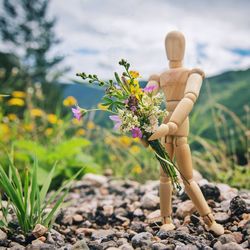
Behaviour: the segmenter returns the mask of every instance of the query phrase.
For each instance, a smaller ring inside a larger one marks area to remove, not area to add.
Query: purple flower
[[[134,138],[138,138],[136,137],[141,138],[142,138],[142,130],[141,132],[140,128],[136,127],[131,130],[132,136]]]
[[[120,127],[122,123],[120,117],[117,115],[112,115],[108,117],[115,123],[114,128],[116,130],[118,130]]]
[[[152,86],[145,87],[143,90],[144,92],[149,93],[153,92],[157,87],[156,85],[150,85]]]
[[[134,106],[131,106],[130,109],[133,113],[134,112],[138,109]]]
[[[81,117],[82,119],[83,113],[80,107],[77,106],[76,108],[72,108],[72,111],[75,118],[79,121],[80,121]]]

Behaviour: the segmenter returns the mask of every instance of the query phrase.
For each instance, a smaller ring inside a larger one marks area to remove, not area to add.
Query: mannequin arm
[[[193,108],[194,104],[196,101],[199,95],[200,89],[202,84],[203,76],[204,76],[201,72],[197,70],[197,72],[191,73],[187,81],[187,84],[184,92],[184,96],[175,109],[168,123],[166,124],[162,124],[156,131],[149,139],[150,140],[154,140],[167,135],[169,134],[173,134],[177,131],[179,127],[184,121],[186,119]]]
[[[189,76],[183,98],[179,103],[175,109],[169,121],[176,124],[178,128],[184,121],[186,119],[193,108],[194,104],[196,101],[199,95],[200,90],[202,83],[202,77],[200,74],[194,73]]]

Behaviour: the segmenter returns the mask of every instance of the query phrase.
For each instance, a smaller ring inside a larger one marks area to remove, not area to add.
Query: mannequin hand
[[[164,136],[171,135],[172,135],[176,132],[178,128],[177,124],[176,124],[173,122],[168,122],[167,124],[163,124],[158,127],[157,129],[149,138],[150,142],[152,140],[154,140],[158,139]]]

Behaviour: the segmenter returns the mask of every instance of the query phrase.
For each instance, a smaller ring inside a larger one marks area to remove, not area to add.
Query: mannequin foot
[[[205,216],[203,216],[203,219],[206,224],[205,227],[207,231],[211,231],[212,232],[216,235],[219,236],[223,234],[224,234],[224,230],[223,226],[217,223],[214,218],[211,212],[210,214],[209,214]]]
[[[160,228],[161,231],[166,231],[164,232],[170,231],[175,229],[175,225],[172,223],[166,223],[168,224],[163,224]]]
[[[161,231],[166,231],[164,232],[170,231],[175,229],[175,226],[172,222],[172,221],[171,217],[163,217],[162,222],[163,220],[163,224],[160,228]]]

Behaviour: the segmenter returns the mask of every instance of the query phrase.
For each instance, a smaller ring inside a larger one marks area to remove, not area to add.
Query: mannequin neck
[[[182,67],[182,61],[169,61],[169,68],[177,68]]]

